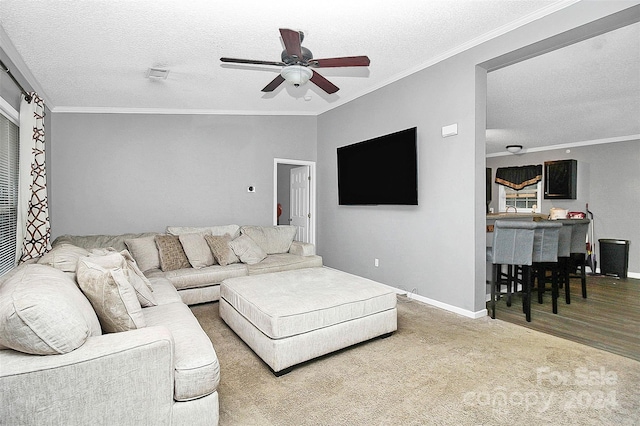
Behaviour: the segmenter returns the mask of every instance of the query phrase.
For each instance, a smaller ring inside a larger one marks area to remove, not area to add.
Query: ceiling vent
[[[146,77],[150,79],[167,79],[168,73],[169,75],[169,70],[167,69],[155,68],[149,68],[146,73]]]

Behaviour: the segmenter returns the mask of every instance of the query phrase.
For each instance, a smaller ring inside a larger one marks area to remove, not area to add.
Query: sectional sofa
[[[219,417],[218,386],[220,379],[220,366],[212,344],[187,305],[219,299],[219,284],[225,278],[320,266],[323,260],[314,254],[314,246],[293,241],[296,228],[227,225],[222,227],[190,228],[169,227],[166,233],[78,236],[63,236],[55,240],[52,250],[36,261],[23,264],[0,278],[0,424],[103,424],[216,425]]]
[[[62,244],[70,244],[89,250],[98,247],[112,247],[118,250],[128,249],[136,260],[141,270],[149,277],[163,277],[169,280],[176,288],[184,303],[189,305],[219,300],[220,296],[220,284],[224,279],[243,276],[322,266],[322,258],[315,254],[315,246],[312,244],[295,241],[296,228],[292,226],[241,226],[233,224],[220,226],[200,227],[189,227],[167,226],[166,235],[178,237],[189,261],[176,268],[161,268],[161,261],[156,239],[157,233],[77,236],[65,235],[57,238],[53,244],[54,248]],[[243,236],[248,237],[264,250],[266,256],[257,262],[249,257],[249,252],[245,261],[231,257],[224,265],[214,259],[204,259],[210,250],[197,235],[209,235],[215,237],[227,235],[237,245],[246,240]]]

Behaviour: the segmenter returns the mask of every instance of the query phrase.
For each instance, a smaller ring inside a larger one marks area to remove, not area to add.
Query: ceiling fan
[[[297,87],[310,80],[328,94],[336,93],[340,89],[312,68],[369,66],[370,62],[368,56],[355,56],[320,59],[314,59],[310,50],[301,46],[304,36],[303,32],[287,29],[279,29],[285,48],[281,55],[281,62],[231,58],[224,57],[220,58],[221,62],[261,65],[270,65],[283,67],[280,74],[261,90],[265,92],[271,92],[286,80]]]

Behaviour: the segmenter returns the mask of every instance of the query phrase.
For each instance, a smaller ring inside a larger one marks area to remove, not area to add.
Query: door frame
[[[308,166],[310,179],[309,195],[310,199],[309,209],[311,216],[309,224],[310,228],[310,242],[315,245],[316,243],[316,163],[313,161],[299,160],[278,158],[274,158],[273,186],[274,190],[273,205],[273,225],[277,225],[278,181],[278,165],[280,164],[300,166]]]

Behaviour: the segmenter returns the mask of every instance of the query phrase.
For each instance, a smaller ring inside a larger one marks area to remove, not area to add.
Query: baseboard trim
[[[477,312],[474,312],[467,310],[435,300],[421,296],[415,293],[407,292],[406,290],[395,287],[376,281],[377,283],[385,286],[400,295],[404,295],[411,299],[414,299],[423,303],[443,309],[472,319],[477,319],[488,315],[487,308]],[[356,275],[334,268],[323,265],[324,268],[336,270],[345,273],[356,276]]]
[[[424,303],[430,305],[455,313],[469,318],[476,319],[484,317],[488,315],[487,309],[483,309],[479,311],[475,312],[460,308],[456,306],[445,303],[419,295],[418,294],[402,292],[406,294],[408,298],[414,299]]]

